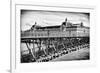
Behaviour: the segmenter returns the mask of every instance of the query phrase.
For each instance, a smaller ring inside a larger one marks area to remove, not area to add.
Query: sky
[[[77,23],[81,23],[82,21],[84,26],[88,26],[89,28],[89,13],[85,13],[73,12],[67,12],[53,11],[43,11],[37,10],[39,11],[35,10],[21,10],[21,30],[24,31],[29,29],[33,26],[31,25],[34,25],[36,21],[37,25],[44,26],[48,26],[61,25],[62,23],[63,22],[64,22],[67,17],[68,21],[69,22],[70,22],[74,24]]]

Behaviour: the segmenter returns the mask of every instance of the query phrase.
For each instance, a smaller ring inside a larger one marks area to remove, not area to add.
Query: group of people
[[[40,49],[35,52],[35,58],[34,58],[30,55],[31,56],[28,55],[27,57],[23,57],[23,55],[21,59],[24,63],[24,60],[28,60],[25,62],[29,61],[27,62],[46,62],[54,59],[66,54],[68,54],[74,51],[76,51],[80,49],[88,47],[89,49],[89,38],[59,38],[57,39],[41,40],[43,41],[39,44],[41,44]],[[39,47],[38,45],[37,47]]]

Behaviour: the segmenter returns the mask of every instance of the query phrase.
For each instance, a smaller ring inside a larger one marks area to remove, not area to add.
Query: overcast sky
[[[34,25],[35,22],[37,22],[37,25],[44,26],[58,25],[62,25],[60,24],[65,21],[66,17],[68,20],[68,22],[74,23],[78,23],[83,22],[84,26],[89,26],[89,14],[87,13],[83,13],[69,12],[61,12],[57,11],[59,12],[47,11],[42,11],[28,10],[21,10],[21,30],[24,30],[22,31],[30,29],[32,25]]]

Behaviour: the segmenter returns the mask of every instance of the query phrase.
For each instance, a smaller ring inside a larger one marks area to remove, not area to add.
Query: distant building
[[[67,17],[64,22],[61,23],[61,25],[53,26],[46,26],[44,27],[36,25],[37,24],[35,21],[35,23],[31,28],[30,30],[24,31],[25,32],[21,34],[21,37],[24,38],[41,38],[56,37],[89,37],[89,27],[85,27],[83,24],[83,22],[82,22],[79,24],[73,24],[67,21]]]

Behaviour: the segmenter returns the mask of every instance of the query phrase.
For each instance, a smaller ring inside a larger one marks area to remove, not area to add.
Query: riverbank
[[[50,61],[68,61],[71,60],[69,61],[74,60],[89,60],[90,54],[89,50],[90,52],[89,48],[82,48],[82,49],[75,51],[65,55],[61,56],[58,58],[56,58]]]

